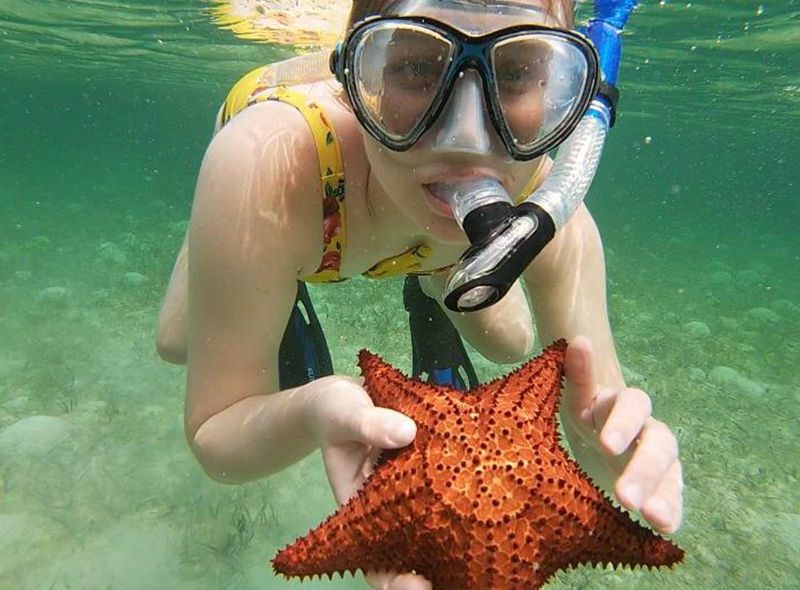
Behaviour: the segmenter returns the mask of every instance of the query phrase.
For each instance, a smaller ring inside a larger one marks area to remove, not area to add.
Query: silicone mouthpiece
[[[504,187],[495,179],[488,177],[477,177],[448,185],[447,197],[454,216],[462,228],[466,231],[465,222],[468,215],[474,211],[493,205],[513,205],[513,202]]]

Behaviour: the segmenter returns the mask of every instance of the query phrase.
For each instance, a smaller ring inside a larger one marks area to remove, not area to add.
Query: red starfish
[[[430,580],[435,590],[503,590],[540,588],[557,570],[587,564],[664,566],[682,561],[683,550],[638,524],[610,502],[560,446],[556,422],[566,345],[562,339],[547,348],[542,354],[509,375],[471,390],[471,396],[450,388],[422,383],[408,378],[371,353],[362,350],[358,358],[367,390],[376,405],[403,411],[418,424],[415,442],[401,450],[388,451],[362,489],[319,527],[275,555],[273,569],[290,577],[373,570],[414,571]]]

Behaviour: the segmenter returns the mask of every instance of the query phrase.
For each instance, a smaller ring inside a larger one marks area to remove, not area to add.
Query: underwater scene
[[[228,3],[181,0],[3,0],[0,4],[0,590],[198,590],[367,589],[363,576],[288,580],[271,571],[274,554],[322,521],[337,508],[318,451],[274,476],[244,485],[222,485],[209,478],[192,455],[182,427],[186,369],[161,361],[154,346],[157,314],[188,222],[198,169],[213,130],[215,115],[230,86],[248,70],[334,41],[348,2],[247,0],[242,19],[231,18]],[[651,394],[655,416],[673,428],[679,440],[685,483],[683,525],[671,538],[686,551],[683,563],[664,569],[583,567],[556,573],[546,589],[797,589],[800,585],[800,146],[800,0],[643,0],[626,26],[619,113],[586,202],[602,233],[607,263],[610,319],[626,382]],[[408,374],[412,365],[408,319],[402,300],[403,281],[358,278],[337,284],[308,286],[338,374],[358,376],[357,353],[367,347]],[[515,366],[493,364],[469,349],[481,381],[509,373]],[[257,40],[260,24],[253,13],[277,26]],[[590,2],[582,3],[577,20],[591,16]]]

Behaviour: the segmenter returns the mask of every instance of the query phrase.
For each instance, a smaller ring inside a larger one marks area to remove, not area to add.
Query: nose
[[[492,145],[486,110],[483,97],[481,78],[475,70],[465,70],[454,85],[452,93],[440,117],[440,122],[436,131],[433,149],[438,152],[447,153],[460,153],[474,155],[486,155],[490,153]]]

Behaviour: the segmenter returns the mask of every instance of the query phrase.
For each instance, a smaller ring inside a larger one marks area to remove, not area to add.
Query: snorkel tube
[[[616,86],[621,54],[621,33],[628,18],[639,0],[594,0],[594,16],[585,32],[598,51],[602,73],[600,87],[588,110],[572,134],[559,148],[549,175],[540,187],[516,206],[500,183],[492,179],[484,178],[458,185],[448,199],[454,214],[469,239],[471,244],[451,271],[444,288],[444,303],[453,311],[473,311],[488,307],[502,298],[531,262],[572,216],[583,201],[594,178],[609,128],[614,124],[618,93]]]

